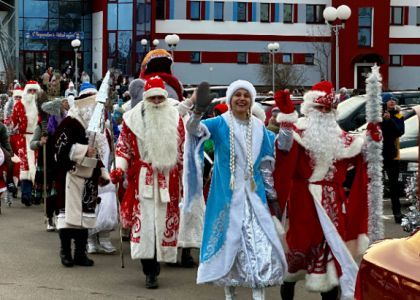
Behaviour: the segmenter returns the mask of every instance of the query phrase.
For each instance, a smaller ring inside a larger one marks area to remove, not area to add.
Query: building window
[[[306,23],[311,24],[321,24],[325,23],[325,21],[323,17],[323,10],[325,9],[325,5],[306,5]]]
[[[247,22],[247,3],[243,2],[239,2],[238,4],[237,2],[237,21],[242,22]]]
[[[247,53],[245,52],[238,52],[237,55],[237,63],[240,64],[247,64]]]
[[[292,54],[288,53],[284,53],[283,55],[282,53],[282,60],[283,64],[292,64]]]
[[[156,19],[160,20],[164,20],[165,19],[166,11],[166,0],[157,0],[156,3]]]
[[[269,22],[270,20],[270,7],[271,7],[270,3],[261,3],[260,6],[260,21],[263,22]]]
[[[416,10],[417,14],[416,15],[416,23],[418,27],[420,24],[420,7],[417,7]]]
[[[393,25],[403,25],[404,15],[404,11],[403,7],[391,6],[391,19],[390,24]]]
[[[362,7],[364,8],[359,8],[358,27],[358,45],[362,47],[371,47],[372,45],[372,35],[373,13],[373,9],[369,7]]]
[[[193,20],[200,20],[200,11],[201,13],[200,1],[191,1],[190,4],[190,19]]]
[[[312,53],[307,53],[309,54],[305,54],[305,64],[308,65],[314,65],[314,54]]]
[[[283,7],[283,15],[284,17],[283,22],[286,23],[293,23],[293,4],[284,4]]]
[[[260,56],[260,63],[263,64],[269,64],[269,53],[261,53]]]
[[[402,56],[400,55],[390,55],[390,65],[393,66],[401,66],[402,64]]]
[[[193,52],[191,52],[191,63],[195,63],[197,64],[201,63],[201,52],[195,51]]]
[[[214,2],[214,20],[217,21],[224,21],[224,2],[218,1],[216,2]]]

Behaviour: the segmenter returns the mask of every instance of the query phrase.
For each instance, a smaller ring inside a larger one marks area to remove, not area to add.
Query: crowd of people
[[[197,284],[209,283],[224,287],[226,299],[236,299],[235,287],[240,286],[252,288],[252,299],[265,299],[265,287],[279,285],[282,299],[294,299],[295,282],[304,278],[307,290],[321,294],[323,299],[354,298],[357,270],[356,259],[368,246],[368,183],[365,149],[368,141],[381,141],[380,125],[368,126],[367,137],[353,136],[341,130],[336,121],[337,98],[331,82],[322,81],[305,93],[301,111],[305,117],[298,118],[288,90],[274,93],[275,107],[269,125],[265,127],[265,114],[255,102],[256,91],[252,83],[242,80],[232,81],[227,90],[225,103],[214,107],[214,117],[207,117],[212,98],[208,83],[201,83],[190,98],[184,98],[181,82],[171,72],[172,57],[166,50],[156,49],[148,53],[142,63],[140,77],[129,84],[126,78],[118,77],[116,86],[106,77],[98,89],[85,77],[78,92],[71,84],[57,99],[48,100],[49,69],[42,82],[28,81],[23,89],[16,87],[11,98],[3,103],[4,119],[0,127],[0,142],[4,160],[0,170],[8,174],[0,184],[0,190],[15,198],[19,184],[23,206],[39,205],[44,200],[48,231],[58,230],[60,241],[60,259],[64,266],[92,266],[95,262],[86,253],[117,253],[109,235],[120,224],[129,235],[131,258],[140,260],[146,278],[145,287],[151,289],[157,289],[161,263],[177,263],[178,251],[182,252],[181,265],[188,268],[196,266],[190,248],[200,248]],[[98,131],[87,130],[99,119],[92,116],[104,86],[108,92]],[[382,127],[385,141],[392,117],[400,121],[401,117],[386,115]],[[385,161],[386,170],[391,175],[394,164]],[[393,203],[394,214],[400,213],[396,198]],[[349,169],[353,175],[351,183],[347,181]],[[401,131],[392,136],[394,144]],[[397,153],[393,152],[388,156],[394,158]],[[72,239],[76,248],[72,252]]]

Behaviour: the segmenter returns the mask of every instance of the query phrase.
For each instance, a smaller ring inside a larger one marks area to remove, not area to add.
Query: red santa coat
[[[154,257],[156,248],[156,257],[158,261],[171,262],[177,262],[177,246],[179,226],[179,203],[182,191],[181,187],[183,147],[185,134],[182,120],[177,114],[178,148],[178,157],[176,165],[169,171],[163,172],[154,169],[151,163],[143,161],[141,154],[145,152],[140,138],[139,126],[142,122],[141,105],[137,105],[135,108],[125,114],[121,132],[116,147],[116,166],[126,171],[128,183],[127,189],[121,204],[121,215],[124,228],[131,228],[131,259],[150,259]],[[134,118],[127,116],[135,114]],[[178,113],[175,107],[174,112]]]
[[[362,156],[361,151],[364,140],[360,137],[354,138],[343,131],[342,138],[345,144],[345,150],[341,157],[337,157],[334,164],[335,172],[331,173],[321,162],[314,164],[309,155],[301,137],[302,131],[295,129],[292,149],[288,152],[277,150],[275,171],[274,172],[275,184],[282,212],[286,205],[289,219],[289,227],[286,237],[288,249],[287,257],[288,263],[288,273],[285,281],[294,281],[299,280],[301,276],[306,274],[306,286],[308,290],[316,292],[326,292],[339,284],[339,277],[346,272],[346,278],[350,277],[354,286],[357,268],[345,244],[353,254],[363,252],[367,246],[368,216],[367,193],[367,168]],[[349,167],[356,167],[356,172],[349,196],[346,196],[343,186]],[[326,230],[326,223],[330,224],[329,230]]]
[[[14,151],[17,151],[17,154],[20,160],[20,180],[34,180],[36,168],[35,165],[35,152],[30,149],[30,143],[32,139],[34,131],[38,123],[38,111],[35,103],[24,103],[22,99],[14,103],[11,119],[13,126],[17,132],[11,140],[12,146]]]

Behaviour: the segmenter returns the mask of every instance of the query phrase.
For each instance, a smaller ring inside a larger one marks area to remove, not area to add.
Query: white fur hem
[[[19,179],[22,180],[31,180],[30,174],[29,171],[22,171],[21,169]]]
[[[355,258],[365,253],[369,245],[369,237],[365,234],[362,234],[358,235],[357,239],[348,241],[347,240],[346,245],[353,257]]]
[[[122,157],[117,156],[116,159],[116,168],[120,168],[124,171],[127,171],[128,167],[128,163],[126,159]]]
[[[292,113],[286,114],[281,112],[277,115],[276,120],[277,122],[282,123],[280,122],[292,123],[296,123],[298,119],[298,115],[296,111],[295,111]]]
[[[334,262],[329,262],[327,265],[327,272],[323,274],[318,274],[312,273],[306,275],[306,279],[305,286],[308,291],[315,292],[327,292],[339,285],[337,274]]]

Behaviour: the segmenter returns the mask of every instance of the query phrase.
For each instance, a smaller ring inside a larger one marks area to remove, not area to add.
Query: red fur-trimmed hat
[[[24,91],[25,95],[27,93],[29,89],[36,89],[38,91],[42,90],[41,89],[41,88],[38,82],[34,80],[29,80],[26,84],[24,88]]]
[[[168,97],[168,93],[165,89],[165,85],[163,80],[158,76],[154,76],[154,77],[149,78],[145,83],[143,95],[143,99],[146,99],[155,96],[162,96],[166,98]]]
[[[18,96],[22,97],[23,95],[23,88],[19,87],[18,87],[14,90],[13,91],[13,96],[12,96],[13,98],[17,96]]]
[[[304,101],[301,107],[302,114],[307,114],[312,107],[319,106],[324,106],[336,109],[338,104],[338,100],[335,95],[335,91],[332,83],[328,81],[322,81],[312,86],[310,91],[306,92],[304,96]]]

